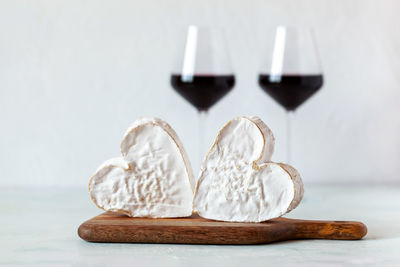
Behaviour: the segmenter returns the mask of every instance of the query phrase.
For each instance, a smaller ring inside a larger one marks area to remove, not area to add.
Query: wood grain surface
[[[78,231],[78,235],[83,239],[90,242],[147,243],[208,244],[263,244],[286,240],[307,239],[324,239],[355,240],[360,239],[366,235],[367,231],[367,227],[361,222],[341,221],[321,221],[280,218],[261,223],[238,223],[214,221],[205,219],[195,215],[191,217],[185,218],[152,219],[150,218],[133,218],[122,215],[116,213],[106,212],[87,221],[80,225]]]

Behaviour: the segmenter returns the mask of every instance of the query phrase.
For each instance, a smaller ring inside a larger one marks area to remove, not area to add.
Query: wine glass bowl
[[[183,56],[179,56],[179,59],[171,76],[171,84],[175,91],[200,111],[207,111],[230,91],[234,87],[235,79],[232,70],[224,33],[222,29],[190,25],[185,34],[186,38],[183,49]]]

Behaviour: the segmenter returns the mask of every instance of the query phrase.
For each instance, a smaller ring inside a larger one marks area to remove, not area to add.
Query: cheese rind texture
[[[150,217],[154,218],[177,217],[184,217],[192,215],[192,204],[194,181],[191,166],[186,153],[175,131],[165,122],[156,118],[141,118],[131,125],[125,134],[121,146],[122,157],[109,160],[101,165],[89,182],[89,189],[90,197],[97,206],[104,210],[122,213],[132,217]]]
[[[274,147],[274,137],[270,129],[257,117],[239,117],[227,123],[220,131],[213,145],[207,154],[202,164],[193,203],[194,209],[201,217],[216,220],[238,222],[260,222],[279,217],[293,209],[300,203],[303,195],[303,185],[299,174],[294,168],[286,164],[270,162]]]

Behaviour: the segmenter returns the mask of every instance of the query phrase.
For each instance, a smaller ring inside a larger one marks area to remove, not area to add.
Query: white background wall
[[[40,1],[0,0],[0,185],[86,185],[90,176],[102,161],[119,154],[119,144],[126,127],[139,116],[158,116],[168,121],[177,131],[197,167],[197,111],[171,89],[169,81],[177,38],[177,29],[190,23],[226,27],[237,83],[233,91],[211,110],[206,140],[211,143],[219,127],[237,115],[257,115],[263,118],[274,132],[277,140],[275,160],[283,160],[285,156],[285,114],[282,108],[259,89],[256,78],[262,49],[263,31],[266,27],[282,24],[311,26],[315,29],[324,70],[325,84],[320,92],[297,110],[294,126],[294,164],[301,172],[305,183],[368,182],[400,182],[400,42],[399,1],[338,0],[276,1],[205,0],[201,1],[110,1],[52,0]]]

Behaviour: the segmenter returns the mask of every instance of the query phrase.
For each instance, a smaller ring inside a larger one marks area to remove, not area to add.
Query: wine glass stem
[[[198,144],[199,165],[201,168],[201,163],[203,159],[204,155],[204,150],[205,152],[204,146],[205,144],[204,143],[207,125],[206,125],[208,113],[206,110],[202,110],[198,112],[199,121],[198,119],[198,139],[199,137]]]
[[[292,136],[293,132],[292,125],[292,118],[294,114],[294,111],[287,111],[286,113],[287,133],[286,131],[287,145],[287,163],[290,164],[292,163],[292,148],[293,150],[292,143]]]

